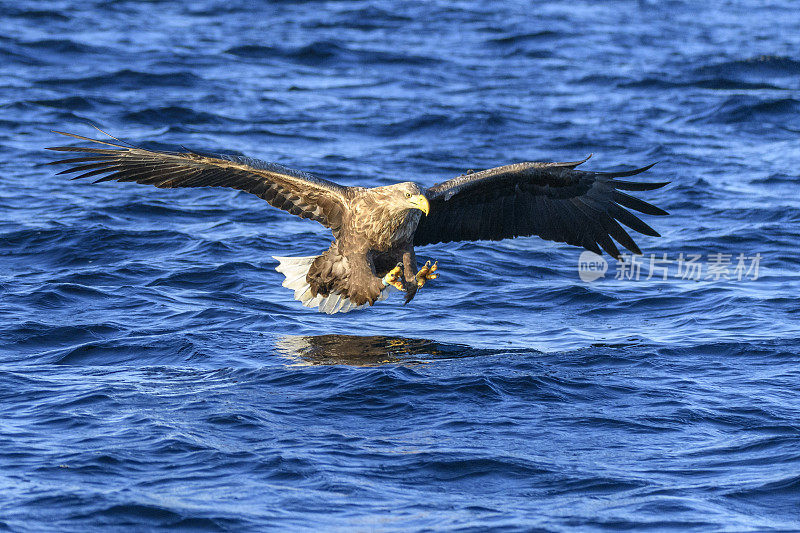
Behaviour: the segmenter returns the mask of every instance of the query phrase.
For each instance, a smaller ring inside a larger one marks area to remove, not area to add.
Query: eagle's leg
[[[383,283],[386,287],[390,285],[402,291],[405,290],[403,283],[402,275],[403,269],[403,263],[400,262],[382,278]]]
[[[431,265],[431,261],[427,261],[423,267],[418,272],[415,277],[418,288],[422,288],[428,280],[432,280],[437,278],[440,276],[436,272],[438,268],[438,261],[436,261]]]
[[[408,246],[403,253],[403,261],[405,268],[403,283],[406,294],[404,300],[404,305],[408,304],[416,295],[418,288],[415,275],[417,271],[417,266],[416,257],[412,246]]]

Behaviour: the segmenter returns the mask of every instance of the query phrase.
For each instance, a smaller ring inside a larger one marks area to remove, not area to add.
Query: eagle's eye
[[[412,196],[411,193],[407,192],[406,191],[405,196],[406,198],[410,198]]]

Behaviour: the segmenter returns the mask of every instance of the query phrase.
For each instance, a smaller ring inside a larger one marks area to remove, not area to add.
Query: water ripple
[[[0,484],[0,528],[15,531],[119,529],[252,530],[276,529],[375,530],[796,530],[798,521],[798,319],[797,196],[800,66],[795,7],[786,1],[730,3],[713,9],[682,2],[599,3],[457,4],[198,1],[193,3],[57,2],[47,5],[24,0],[5,7],[0,23],[2,118],[0,122]],[[647,197],[673,215],[651,222],[663,236],[638,240],[644,252],[640,279],[620,279],[615,261],[603,278],[587,284],[578,278],[578,250],[537,239],[440,245],[419,249],[419,257],[439,260],[441,276],[405,307],[396,299],[344,316],[322,316],[298,306],[281,284],[272,255],[308,255],[328,248],[331,236],[313,224],[278,212],[251,195],[228,190],[153,190],[128,184],[90,184],[55,175],[43,147],[59,143],[50,129],[94,135],[88,121],[146,148],[219,150],[277,161],[352,185],[375,186],[409,179],[428,185],[479,168],[526,160],[573,160],[594,153],[586,169],[629,168],[660,161],[646,176],[673,183]],[[673,262],[668,279],[646,275],[650,257],[716,254],[761,256],[759,279],[681,279]]]

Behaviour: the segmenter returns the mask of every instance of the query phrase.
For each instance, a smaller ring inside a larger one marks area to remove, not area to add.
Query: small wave
[[[283,52],[279,48],[270,46],[260,45],[242,45],[229,48],[224,52],[238,57],[258,59],[264,59],[283,55]]]
[[[68,283],[69,284],[62,283],[60,284],[50,284],[45,288],[34,291],[27,295],[26,300],[28,305],[32,305],[41,310],[62,309],[68,308],[71,306],[84,306],[86,301],[101,302],[107,302],[114,297],[108,292],[88,286]]]
[[[765,437],[752,439],[741,439],[737,443],[698,449],[687,452],[686,456],[709,458],[709,465],[717,467],[745,466],[761,464],[768,462],[775,464],[780,463],[782,456],[786,462],[791,462],[797,459],[797,454],[793,452],[792,447],[797,441],[797,432],[793,428],[789,431],[778,427],[778,432],[789,433],[784,435],[770,435]]]
[[[629,82],[622,82],[617,84],[618,87],[623,88],[654,89],[674,89],[692,87],[715,90],[777,90],[783,88],[778,85],[764,82],[750,82],[720,77],[705,77],[690,81],[674,81],[665,79],[648,77],[641,80]]]
[[[192,124],[222,124],[232,119],[220,115],[179,106],[165,106],[167,107],[149,108],[127,113],[124,117],[127,121],[151,125]]]
[[[457,480],[510,477],[514,479],[552,475],[552,471],[545,467],[533,462],[513,457],[505,457],[501,455],[489,457],[452,457],[444,453],[424,453],[415,455],[413,459],[397,464],[394,468],[405,468],[409,476],[414,477],[428,478],[432,475],[435,479],[452,481]]]
[[[542,30],[542,31],[518,34],[489,39],[488,42],[493,44],[502,46],[517,45],[533,42],[549,41],[555,39],[565,36],[560,32],[549,30]]]
[[[639,480],[603,477],[590,477],[566,481],[559,481],[551,490],[557,494],[573,494],[577,493],[586,494],[617,494],[643,488],[647,486],[646,482]]]
[[[71,394],[69,399],[63,402],[59,403],[60,407],[72,408],[84,406],[91,406],[100,403],[104,404],[115,403],[114,399],[107,394],[100,392],[89,391],[91,392],[75,393]]]
[[[727,493],[729,497],[746,499],[751,498],[760,499],[764,497],[778,497],[791,496],[795,497],[800,496],[800,476],[796,475],[789,475],[784,478],[744,488],[738,488]]]
[[[232,413],[216,413],[207,417],[206,421],[211,424],[232,428],[238,430],[258,429],[263,422],[257,418],[248,413]]]
[[[708,78],[692,82],[683,86],[692,86],[706,89],[719,90],[758,90],[783,89],[780,86],[762,82],[750,82],[739,80],[734,80],[726,78]]]
[[[415,20],[396,9],[383,9],[375,5],[370,5],[351,9],[347,9],[338,13],[334,16],[328,16],[308,22],[306,28],[314,29],[334,28],[338,30],[343,27],[364,31],[369,31],[387,28],[392,30],[396,29],[398,24],[406,24]]]
[[[88,228],[76,226],[67,228],[59,227],[44,229],[24,229],[0,235],[0,243],[7,252],[25,255],[35,253],[40,261],[49,260],[53,266],[79,265],[97,259],[112,257],[120,250],[140,249],[150,254],[153,250],[170,250],[192,244],[195,238],[179,231],[154,229],[144,230],[123,230],[94,226]],[[60,242],[61,246],[53,247],[52,242]],[[95,221],[100,217],[95,214]]]
[[[394,137],[425,132],[446,132],[450,134],[463,130],[473,131],[479,128],[483,131],[497,131],[517,118],[501,111],[470,110],[458,115],[453,115],[441,112],[426,112],[406,117],[401,120],[381,123],[354,121],[346,126],[350,130],[361,132],[369,132],[382,137]],[[336,129],[342,129],[337,124]]]
[[[68,349],[54,352],[44,358],[49,364],[104,366],[125,365],[148,366],[168,364],[184,364],[196,355],[196,348],[192,342],[184,338],[170,335],[166,336],[140,337],[135,339],[113,340],[87,343],[72,347]]]
[[[555,57],[553,41],[564,37],[560,32],[548,30],[543,31],[511,35],[489,39],[487,43],[491,48],[499,52],[505,57],[521,56],[533,59],[545,59]]]
[[[213,291],[233,291],[240,287],[246,278],[243,274],[255,272],[260,273],[262,270],[247,262],[230,262],[221,264],[212,268],[199,268],[183,271],[177,271],[156,279],[147,285],[153,287],[165,285],[171,287],[194,288],[208,288],[210,281],[213,280]]]
[[[769,175],[762,178],[755,178],[751,180],[751,183],[756,184],[772,185],[785,184],[796,184],[798,181],[798,177],[795,175],[780,173],[775,173]]]
[[[750,59],[729,61],[711,65],[702,66],[695,69],[693,74],[699,77],[718,77],[729,79],[779,78],[800,76],[800,61],[781,56],[759,56]]]
[[[776,340],[772,341],[762,341],[757,345],[747,342],[718,342],[697,344],[690,347],[658,347],[658,353],[669,356],[679,356],[695,358],[707,357],[711,360],[719,360],[723,358],[737,357],[747,359],[758,357],[769,359],[785,357],[788,353],[775,349],[781,346],[785,346],[800,350],[800,346],[796,341],[789,344],[783,340]],[[714,294],[719,294],[722,290],[718,288]],[[704,289],[709,292],[715,289]]]
[[[33,100],[26,102],[31,104],[44,107],[76,111],[87,111],[95,109],[97,106],[95,99],[79,96],[70,96],[61,98],[38,100]]]
[[[714,90],[736,90],[740,91],[757,90],[778,90],[797,89],[800,85],[800,62],[786,57],[762,56],[757,58],[724,62],[716,64],[700,66],[687,73],[674,77],[650,76],[638,80],[619,83],[618,87],[627,88],[654,89],[677,89],[691,87]]]
[[[35,9],[13,6],[9,8],[4,8],[4,15],[6,16],[18,18],[25,18],[30,20],[46,22],[52,21],[65,22],[69,21],[70,17],[58,11],[52,10]]]
[[[110,520],[116,523],[125,522],[135,519],[137,523],[146,524],[153,526],[163,526],[175,524],[184,518],[178,513],[173,511],[166,507],[151,504],[131,503],[117,504],[89,513],[81,518],[87,519],[99,519]]]
[[[22,348],[27,351],[51,349],[65,344],[87,342],[117,335],[123,330],[119,327],[107,324],[82,324],[55,326],[47,323],[28,321],[3,330],[5,341],[13,343],[17,348]]]
[[[692,122],[716,122],[729,124],[740,123],[759,124],[767,120],[780,123],[795,121],[800,114],[800,101],[793,98],[770,99],[737,95],[729,98],[714,109],[691,119]]]
[[[12,49],[16,47],[9,47],[4,45],[0,47],[0,55],[3,59],[23,65],[28,65],[41,66],[47,63],[36,57],[34,57],[30,54],[20,50]]]
[[[240,57],[251,59],[282,59],[308,65],[319,65],[331,63],[343,64],[350,63],[385,65],[397,64],[402,65],[421,65],[434,63],[434,59],[423,56],[382,50],[349,48],[337,42],[331,41],[318,41],[306,45],[292,48],[260,45],[241,45],[227,49],[226,53]]]
[[[93,53],[99,53],[100,49],[96,47],[68,39],[44,39],[42,40],[31,41],[19,43],[21,46],[41,52],[52,53],[62,55],[79,55]]]
[[[202,81],[200,77],[190,72],[182,71],[178,72],[156,73],[141,72],[128,69],[123,69],[105,74],[80,78],[55,78],[43,79],[40,83],[51,87],[74,86],[84,88],[91,88],[104,87],[140,90],[144,87],[184,87],[189,88],[194,87]]]

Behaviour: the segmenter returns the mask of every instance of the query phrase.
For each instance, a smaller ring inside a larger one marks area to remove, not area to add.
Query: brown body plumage
[[[345,212],[337,240],[332,243],[328,250],[314,260],[307,275],[312,295],[338,293],[344,295],[358,306],[368,303],[372,304],[378,299],[385,288],[383,277],[400,262],[404,265],[404,288],[407,292],[406,301],[413,299],[417,289],[415,278],[417,267],[413,246],[413,236],[423,212],[409,205],[408,199],[420,195],[422,191],[416,184],[408,182],[370,189],[355,187],[348,190]]]
[[[386,297],[390,285],[405,291],[408,303],[427,279],[435,277],[425,267],[418,273],[414,246],[462,240],[496,240],[534,234],[548,240],[564,242],[619,258],[620,254],[614,240],[637,255],[641,251],[620,223],[646,235],[659,236],[653,229],[625,208],[652,215],[663,215],[667,212],[621,191],[645,191],[662,187],[666,183],[647,183],[618,180],[645,171],[648,167],[627,171],[603,173],[574,170],[582,161],[567,163],[520,163],[463,175],[425,189],[410,181],[377,188],[347,187],[278,165],[240,156],[202,154],[194,152],[162,152],[63,133],[68,136],[112,147],[56,147],[51,150],[80,153],[84,156],[55,162],[74,165],[63,172],[85,172],[76,178],[103,175],[98,181],[132,181],[164,188],[212,186],[230,187],[255,194],[274,206],[304,218],[314,220],[330,228],[335,239],[326,251],[317,257],[281,258],[278,270],[287,276],[284,285],[295,290],[295,297],[305,305],[332,313],[372,304]]]

